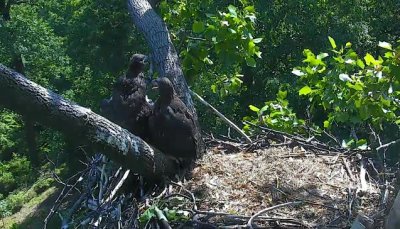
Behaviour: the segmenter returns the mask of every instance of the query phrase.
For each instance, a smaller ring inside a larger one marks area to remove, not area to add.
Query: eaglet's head
[[[166,77],[162,77],[158,78],[152,82],[153,88],[158,88],[158,90],[161,98],[162,97],[166,98],[168,97],[172,97],[174,93],[173,85],[172,84],[170,80]]]
[[[143,71],[144,67],[147,62],[148,59],[146,55],[140,54],[133,54],[130,60],[130,67],[129,65],[130,70],[137,72],[139,72]]]

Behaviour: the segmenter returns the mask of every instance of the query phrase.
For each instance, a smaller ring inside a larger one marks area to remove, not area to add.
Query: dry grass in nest
[[[367,186],[362,187],[360,176],[360,168],[361,160],[354,156],[346,156],[342,154],[322,155],[317,155],[298,148],[277,147],[251,152],[240,152],[231,154],[223,149],[216,147],[209,150],[207,154],[198,162],[192,173],[192,178],[183,183],[184,187],[193,193],[197,200],[197,206],[199,210],[211,212],[223,212],[238,215],[250,216],[265,208],[292,201],[303,201],[298,205],[291,205],[267,212],[264,217],[283,219],[291,219],[306,227],[332,227],[341,228],[350,226],[359,213],[376,219],[378,214],[383,208],[381,201],[383,191],[378,186],[383,183],[379,178],[376,170],[371,171],[367,169]],[[214,218],[213,223],[219,223],[218,218]],[[374,225],[381,225],[381,221]],[[393,198],[392,192],[389,198]]]

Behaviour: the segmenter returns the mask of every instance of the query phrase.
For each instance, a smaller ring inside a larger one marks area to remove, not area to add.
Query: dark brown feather
[[[158,149],[159,149],[164,153],[179,158],[195,158],[197,145],[197,142],[195,138],[195,128],[193,118],[186,106],[174,92],[172,84],[167,78],[163,77],[156,80],[160,95],[154,105],[153,112],[149,119],[149,124],[152,141]]]
[[[104,100],[102,103],[102,109],[105,116],[115,123],[146,140],[148,140],[150,135],[148,125],[148,121],[151,111],[151,106],[146,100],[146,84],[143,73],[145,56],[140,54],[135,54],[131,59],[131,63],[126,74],[118,79],[114,85],[112,98],[108,100]]]

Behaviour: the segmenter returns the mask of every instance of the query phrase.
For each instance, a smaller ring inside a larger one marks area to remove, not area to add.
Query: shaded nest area
[[[100,155],[92,159],[85,170],[67,182],[55,204],[47,220],[56,212],[61,212],[63,228],[85,227],[102,228],[348,228],[360,221],[369,228],[383,228],[384,218],[393,201],[397,189],[396,180],[397,168],[387,166],[375,157],[376,154],[355,152],[341,153],[320,153],[304,149],[303,147],[273,146],[255,149],[254,145],[236,143],[218,140],[209,141],[207,153],[197,161],[190,174],[183,178],[177,178],[173,181],[167,181],[165,186],[144,190],[137,189],[136,193],[142,193],[139,197],[122,191],[124,182],[130,182],[126,171],[120,168],[107,168],[104,157]],[[136,187],[140,184],[140,177],[136,176]],[[74,195],[70,195],[75,189],[80,191]]]

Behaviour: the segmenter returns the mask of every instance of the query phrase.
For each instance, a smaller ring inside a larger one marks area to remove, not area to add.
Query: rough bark
[[[137,28],[143,33],[148,44],[152,52],[151,56],[154,63],[155,67],[158,72],[160,77],[167,77],[171,80],[178,95],[192,113],[195,120],[198,135],[197,137],[199,145],[197,155],[201,154],[205,151],[205,146],[201,136],[201,130],[199,124],[197,115],[190,93],[187,83],[184,77],[183,72],[180,66],[179,58],[172,42],[166,25],[153,9],[147,0],[128,0],[128,9],[132,17],[132,19]]]
[[[133,172],[141,174],[149,178],[159,178],[165,175],[171,175],[176,172],[174,162],[166,157],[160,152],[150,146],[140,138],[88,109],[68,101],[63,98],[59,95],[32,82],[27,79],[22,75],[0,64],[0,105],[17,112],[32,120],[36,121],[44,125],[58,130],[67,135],[104,154],[109,158],[132,170]]]

